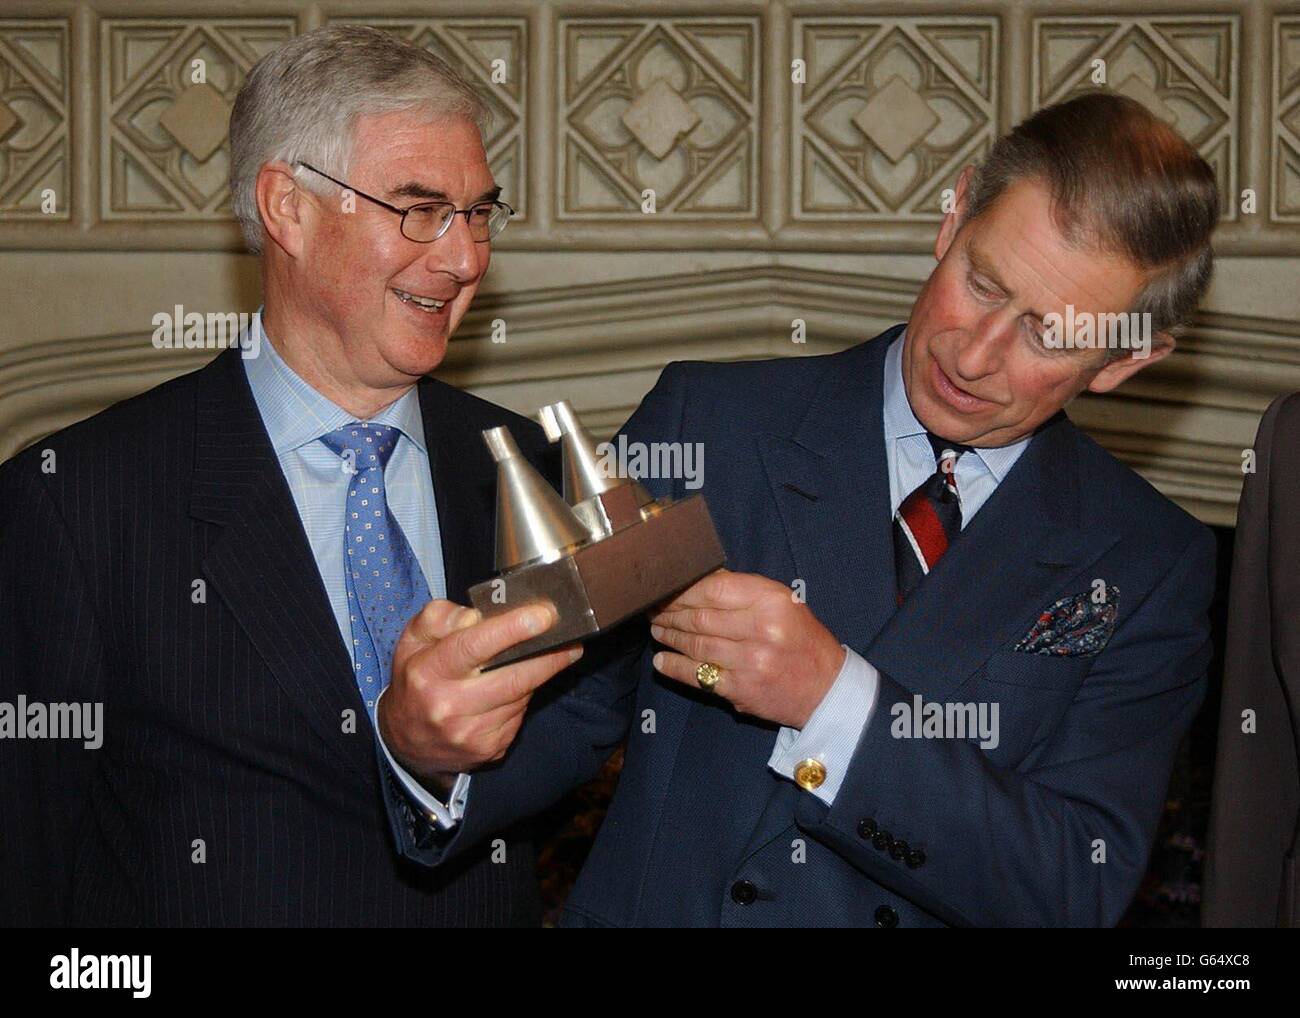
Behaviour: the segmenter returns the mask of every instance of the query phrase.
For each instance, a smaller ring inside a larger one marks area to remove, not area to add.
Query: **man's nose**
[[[1008,343],[1014,340],[1014,330],[1018,326],[1015,314],[1008,315],[1005,309],[997,309],[983,316],[972,330],[968,331],[958,350],[955,369],[965,380],[974,380],[996,373],[1001,367]]]
[[[448,273],[461,282],[470,282],[478,276],[480,266],[478,246],[473,239],[466,216],[456,213],[444,234],[427,246],[426,267],[431,271]]]

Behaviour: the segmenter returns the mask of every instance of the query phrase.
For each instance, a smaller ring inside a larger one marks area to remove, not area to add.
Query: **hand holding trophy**
[[[677,500],[653,499],[635,479],[614,477],[566,400],[543,407],[538,413],[549,441],[561,443],[563,459],[563,499],[523,457],[505,426],[486,430],[483,437],[498,466],[496,565],[499,575],[469,589],[471,601],[485,619],[531,603],[550,602],[559,614],[556,622],[543,633],[499,653],[484,668],[493,668],[598,634],[668,598],[724,564],[725,557],[702,495]]]
[[[657,605],[724,564],[724,553],[702,497],[654,500],[637,481],[608,476],[592,442],[565,401],[542,408],[541,419],[549,440],[563,444],[564,498],[529,465],[504,426],[484,431],[484,438],[498,466],[496,565],[499,575],[469,589],[474,609],[443,600],[431,601],[407,625],[395,649],[391,682],[378,704],[378,722],[386,745],[408,770],[445,795],[457,775],[502,758],[517,734],[533,692],[580,656],[580,642]]]

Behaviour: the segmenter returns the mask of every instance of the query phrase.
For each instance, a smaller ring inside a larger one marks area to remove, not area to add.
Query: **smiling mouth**
[[[394,288],[391,290],[404,302],[429,313],[435,313],[446,305],[449,301],[414,294]]]

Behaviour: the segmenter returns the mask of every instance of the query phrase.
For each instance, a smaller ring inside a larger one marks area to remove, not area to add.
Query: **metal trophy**
[[[724,564],[726,558],[702,495],[677,500],[652,498],[636,480],[608,477],[593,443],[566,400],[540,408],[539,417],[549,442],[561,442],[563,461],[563,499],[522,455],[507,427],[500,426],[481,432],[498,469],[495,554],[496,577],[469,588],[471,603],[486,619],[532,602],[551,601],[559,615],[552,628],[497,655],[484,668],[493,668],[596,635],[658,604]]]

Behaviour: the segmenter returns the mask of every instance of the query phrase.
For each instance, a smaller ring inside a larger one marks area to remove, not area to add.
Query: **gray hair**
[[[1069,244],[1122,255],[1152,275],[1129,312],[1152,315],[1152,330],[1179,335],[1208,287],[1214,267],[1211,237],[1220,217],[1220,202],[1214,171],[1186,140],[1135,100],[1115,93],[1091,92],[1039,110],[998,140],[971,180],[963,223],[987,212],[1012,182],[1025,177],[1045,181],[1052,194],[1052,216]],[[1123,349],[1110,351],[1110,358],[1128,355]]]
[[[307,162],[340,179],[346,179],[351,170],[356,122],[359,116],[427,109],[433,118],[464,117],[484,132],[491,117],[489,106],[465,77],[432,53],[381,30],[361,25],[336,25],[299,35],[257,62],[239,92],[230,117],[231,172],[231,203],[251,252],[262,250],[263,230],[255,195],[257,175],[268,161]],[[301,185],[318,193],[328,193],[335,185],[295,166]]]

